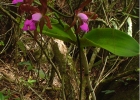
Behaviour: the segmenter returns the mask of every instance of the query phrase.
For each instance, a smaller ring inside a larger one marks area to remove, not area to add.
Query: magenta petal
[[[77,15],[83,22],[87,22],[88,20],[88,18],[86,14],[82,13],[78,13],[78,15]]]
[[[87,23],[83,23],[80,27],[82,31],[87,32],[89,31],[88,24]]]
[[[26,19],[24,23],[24,25],[22,29],[23,30],[27,31],[30,23],[30,20]]]
[[[36,29],[35,22],[32,21],[32,23],[30,23],[30,27],[29,30],[32,31]]]
[[[23,30],[25,31],[30,30],[32,31],[36,29],[35,22],[32,20],[30,20],[26,19],[24,23],[24,25],[22,29]]]
[[[32,20],[35,21],[39,21],[41,19],[42,15],[41,13],[36,13],[32,15]]]
[[[12,3],[12,4],[16,4],[24,1],[22,0],[13,0]]]

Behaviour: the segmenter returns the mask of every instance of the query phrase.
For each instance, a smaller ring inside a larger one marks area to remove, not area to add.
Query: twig
[[[7,49],[9,45],[12,40],[12,38],[13,34],[11,33],[9,38],[6,44],[2,50],[1,50],[0,54],[2,54],[5,50],[6,52],[6,48]],[[5,33],[6,34],[12,30],[14,26],[14,25]]]
[[[28,85],[28,89],[29,88],[42,100],[44,100],[33,88]]]
[[[42,50],[42,51],[47,59],[50,63],[54,69],[58,76],[61,82],[62,82],[62,79],[60,74],[55,65],[52,61],[47,55],[47,54],[44,50],[42,46],[39,41],[35,39],[35,40],[38,44]],[[34,37],[30,31],[26,31],[32,36],[33,39]]]
[[[106,21],[108,26],[111,27],[109,23],[109,20],[108,20],[106,12],[102,3],[103,13],[104,11]]]
[[[115,68],[114,67],[117,62],[117,60],[120,58],[118,57],[116,61],[112,67],[102,78],[103,79],[100,79],[98,83],[96,85],[94,89],[95,90],[98,85],[103,81],[104,81],[105,78],[110,75],[110,72],[111,74],[114,70],[115,72],[115,70],[117,67],[123,60],[119,61]],[[113,69],[113,68],[114,68],[115,69]]]
[[[136,69],[130,70],[120,74],[117,74],[117,75],[104,80],[101,82],[102,84],[109,83],[110,82],[118,79],[132,74],[134,73],[137,74],[140,72],[140,69],[138,68]]]
[[[98,53],[99,53],[100,49],[101,48],[96,47],[94,50],[94,52],[92,54],[89,64],[89,69],[91,69],[94,63],[95,59],[96,58]]]
[[[107,61],[108,57],[108,55],[105,60],[105,62],[101,72],[99,77],[94,88],[94,92],[96,88],[100,82],[101,79],[104,72]]]
[[[9,11],[7,11],[0,6],[0,10],[4,12],[6,14],[17,24],[19,24],[15,18],[9,13],[7,12]]]
[[[125,16],[125,18],[119,26],[118,30],[119,29],[124,25],[124,24],[128,18],[129,17],[128,14],[126,18]],[[130,10],[127,12],[130,13],[133,8],[134,4],[134,3],[129,2],[129,6],[131,6]]]
[[[74,14],[69,15],[63,14],[58,11],[49,5],[47,5],[48,7],[49,8],[58,14],[64,17],[70,18],[74,16]],[[37,4],[40,5],[40,3],[36,1],[33,1]]]

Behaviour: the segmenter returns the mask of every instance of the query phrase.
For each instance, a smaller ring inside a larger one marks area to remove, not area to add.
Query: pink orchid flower
[[[96,19],[98,16],[95,12],[83,11],[83,8],[89,4],[92,0],[83,0],[83,1],[79,6],[79,8],[75,10],[75,14],[74,19],[70,26],[67,30],[74,26],[75,25],[77,20],[79,21],[79,25],[77,29],[76,30],[76,34],[80,33],[80,31],[88,32],[89,30],[88,24],[88,20],[89,18],[94,19]]]
[[[32,15],[32,20],[35,21],[40,21],[41,17],[42,19],[42,14],[40,13],[36,13]]]
[[[25,31],[29,30],[32,31],[36,29],[36,24],[35,26],[36,22],[40,21],[40,20],[42,16],[42,14],[40,13],[36,13],[32,15],[32,19],[30,20],[26,19],[24,23],[24,25],[22,29]]]
[[[27,31],[28,30],[32,31],[36,29],[35,23],[36,22],[31,19],[31,20],[26,19],[24,23],[24,25],[22,29],[22,30]]]
[[[16,4],[24,1],[22,0],[13,0],[12,3],[12,4]]]
[[[82,13],[78,13],[77,15],[80,19],[82,22],[82,24],[80,26],[81,30],[85,32],[88,32],[89,31],[88,24],[88,18],[86,14]]]

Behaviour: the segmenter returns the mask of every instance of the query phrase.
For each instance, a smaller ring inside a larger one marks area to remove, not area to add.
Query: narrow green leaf
[[[5,100],[4,95],[3,96],[2,92],[0,92],[0,100]]]
[[[44,27],[42,33],[55,38],[68,42],[75,42],[76,41],[76,37],[73,31],[72,30],[72,29],[65,31],[68,27],[69,26],[65,23],[61,24],[56,20],[52,19],[54,20],[51,19],[52,23],[52,29],[50,29],[45,26]]]
[[[32,84],[36,82],[36,80],[30,79],[29,79],[28,78],[28,83],[32,85],[34,85]]]
[[[106,91],[101,91],[106,94],[114,93],[116,91],[114,90],[104,90]]]
[[[32,64],[28,61],[22,61],[24,62],[19,62],[18,65],[28,65],[28,66]]]
[[[118,55],[119,56],[127,56],[125,57],[135,56],[139,54],[139,45],[137,41],[133,38],[131,37],[127,34],[118,30],[114,29],[110,29],[108,28],[104,29],[100,28],[101,29],[94,29],[89,32],[83,36],[83,38],[79,41],[81,41],[81,45],[84,47],[89,46],[97,46],[105,49],[109,51],[114,54]]]

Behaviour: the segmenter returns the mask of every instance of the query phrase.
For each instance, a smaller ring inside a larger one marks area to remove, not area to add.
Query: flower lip
[[[22,29],[22,30],[27,31],[28,30],[32,31],[36,29],[35,23],[32,19],[30,20],[26,19],[24,23],[24,25]]]
[[[89,31],[88,24],[84,22],[83,23],[80,27],[82,31],[87,32]]]
[[[32,20],[35,21],[40,21],[41,17],[42,19],[42,14],[40,13],[36,13],[32,15]]]
[[[86,14],[82,13],[78,13],[77,15],[83,22],[87,22],[88,20],[88,18]]]
[[[24,1],[22,0],[13,0],[12,3],[12,4],[16,4]]]

